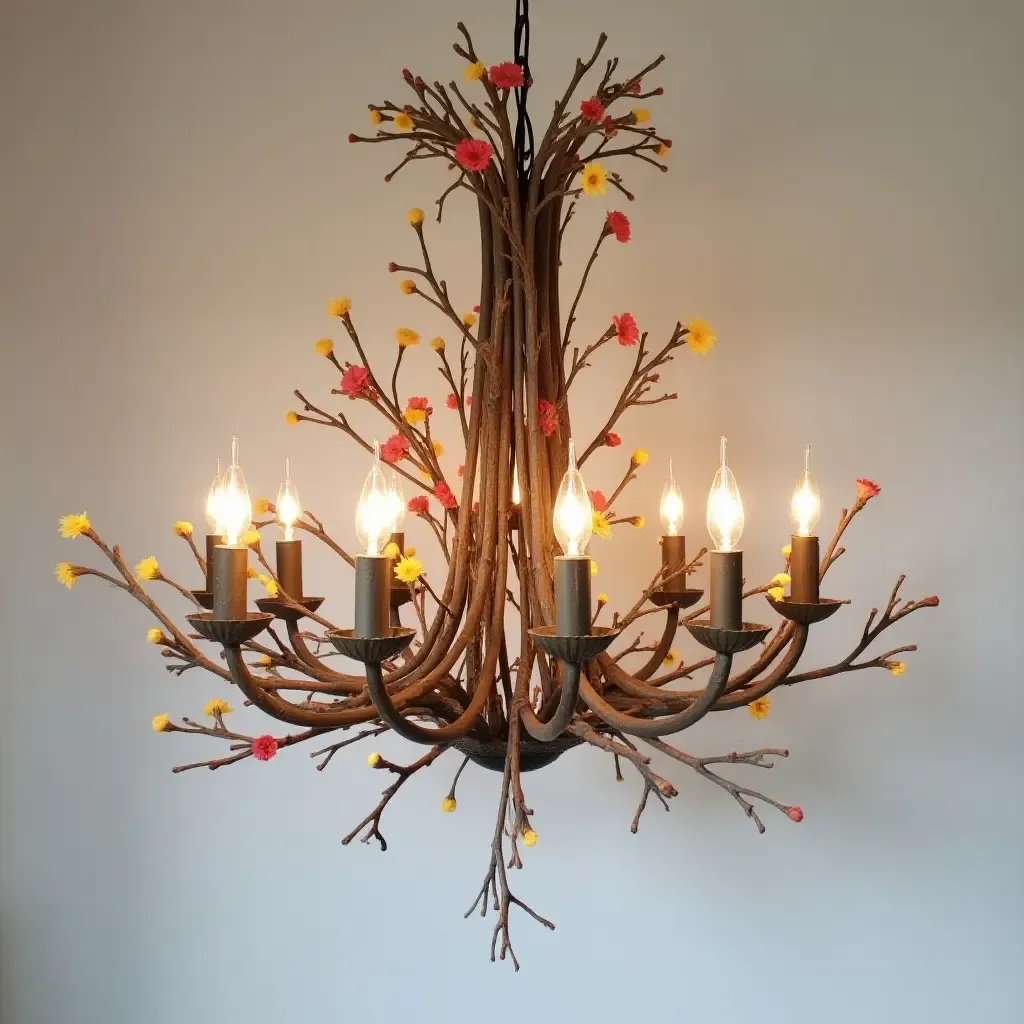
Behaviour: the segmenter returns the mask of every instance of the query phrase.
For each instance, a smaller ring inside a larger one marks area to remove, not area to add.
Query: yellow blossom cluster
[[[169,716],[166,714],[158,714],[152,718],[151,722],[152,730],[157,733],[166,731],[170,731],[170,725]]]
[[[393,120],[393,125],[398,132],[406,133],[413,130],[414,126],[413,118],[407,113],[403,111],[394,115]]]
[[[771,585],[766,593],[775,601],[781,601],[784,596],[784,588],[792,583],[789,575],[785,573],[778,573],[770,580]]]
[[[525,829],[522,835],[524,846],[531,847],[535,846],[539,838],[537,833],[531,829]]]
[[[148,643],[156,645],[161,643],[164,639],[164,638],[161,628],[153,627],[147,630],[146,638]]]
[[[763,720],[769,716],[771,705],[771,699],[765,696],[756,699],[750,702],[748,706],[748,710],[751,716],[758,720]]]
[[[74,539],[83,534],[91,531],[91,525],[86,513],[78,514],[70,514],[62,516],[59,520],[59,528],[61,536],[65,539]]]
[[[403,327],[396,330],[395,335],[397,341],[400,347],[405,348],[417,345],[420,340],[420,335],[412,329]]]
[[[419,578],[423,573],[423,564],[419,559],[407,556],[405,556],[397,564],[394,571],[396,577],[401,581],[405,583],[410,584]]]
[[[430,343],[432,349],[436,352],[442,352],[445,350],[446,344],[443,337],[438,336],[432,339]]]
[[[81,574],[81,568],[66,562],[61,562],[56,565],[54,572],[58,581],[70,590],[74,585],[77,579]]]
[[[663,666],[670,667],[678,661],[679,655],[675,649],[669,651],[663,660]]]
[[[467,65],[464,69],[463,74],[465,81],[477,81],[483,78],[486,72],[486,66],[481,60]]]
[[[351,299],[345,297],[330,300],[328,307],[328,314],[337,317],[344,317],[348,315],[351,309],[352,305]]]
[[[903,675],[906,671],[906,664],[901,661],[896,661],[888,664],[888,668],[891,674],[897,677]]]
[[[377,766],[381,759],[380,754],[376,752],[371,752],[367,758],[367,763],[369,767],[374,768]]]
[[[581,179],[581,186],[585,194],[589,196],[602,196],[606,194],[607,173],[599,162],[593,161],[583,167]]]
[[[451,795],[444,797],[441,803],[441,810],[446,813],[452,813],[456,811],[457,807],[457,800]]]
[[[253,511],[257,514],[265,514],[269,512],[271,507],[271,502],[266,497],[256,498],[253,504]]]
[[[592,512],[592,529],[594,535],[603,539],[610,539],[612,535],[611,529],[607,514],[594,509]]]
[[[322,338],[317,341],[314,346],[316,354],[325,357],[332,355],[334,350],[334,343],[332,339],[326,338]]]
[[[649,459],[649,455],[647,451],[643,449],[637,449],[632,453],[631,460],[634,465],[638,467],[645,465]]]
[[[410,279],[405,279],[400,282],[399,286],[400,292],[404,295],[411,295],[416,293],[417,289],[415,282]]]
[[[289,410],[286,414],[285,421],[288,426],[294,426],[298,424],[299,420],[299,414],[293,410]]]
[[[382,123],[383,117],[379,110],[375,108],[370,108],[369,113],[369,118],[371,125],[378,126]]]
[[[204,716],[213,717],[217,714],[224,715],[232,712],[233,710],[227,702],[220,698],[214,698],[206,702],[204,709]]]
[[[410,226],[416,227],[422,225],[424,218],[424,211],[419,208],[411,208],[408,212],[407,219]]]
[[[158,560],[153,556],[147,556],[138,563],[135,567],[136,575],[141,579],[151,581],[159,579],[161,575],[159,567]]]
[[[259,531],[253,528],[250,528],[243,533],[241,540],[247,546],[256,546],[260,544],[261,536]]]
[[[712,329],[708,323],[700,318],[696,318],[687,324],[688,336],[687,343],[694,352],[702,355],[707,353],[715,344],[717,339]]]

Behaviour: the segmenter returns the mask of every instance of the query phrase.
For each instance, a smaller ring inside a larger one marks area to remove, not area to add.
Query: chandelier
[[[409,302],[422,301],[451,326],[421,351],[418,332],[398,327],[393,367],[382,376],[374,369],[347,297],[328,305],[350,343],[348,359],[326,338],[314,346],[336,379],[330,398],[315,404],[300,392],[286,422],[334,429],[363,450],[371,465],[354,513],[361,553],[353,554],[303,505],[288,466],[275,501],[251,501],[234,440],[228,469],[218,470],[207,498],[208,535],[201,551],[188,521],[173,528],[191,549],[204,581],[196,590],[167,576],[154,556],[130,568],[118,547],[107,545],[85,514],[63,516],[61,534],[90,540],[112,565],[112,572],[62,561],[56,575],[70,589],[81,576],[96,576],[143,604],[156,622],[147,634],[176,676],[198,667],[237,689],[246,703],[293,730],[248,734],[234,729],[229,699],[210,699],[203,718],[154,717],[154,732],[205,735],[225,745],[217,756],[173,771],[273,759],[283,748],[307,744],[322,771],[339,750],[390,731],[424,748],[421,756],[399,765],[371,751],[367,763],[390,779],[380,801],[342,840],[385,843],[381,816],[408,780],[451,749],[461,756],[441,809],[455,811],[458,780],[468,764],[501,773],[502,782],[486,871],[467,914],[495,912],[490,959],[514,957],[508,929],[512,906],[551,929],[555,927],[510,890],[510,870],[522,867],[522,849],[538,842],[525,776],[584,743],[608,753],[619,781],[624,767],[642,783],[633,833],[651,796],[667,807],[677,788],[651,765],[657,751],[728,793],[762,833],[765,807],[799,823],[804,812],[720,773],[723,767],[767,767],[789,752],[776,748],[698,757],[667,741],[711,713],[742,709],[763,716],[774,688],[871,668],[902,674],[909,644],[874,654],[868,650],[891,625],[939,599],[903,600],[900,576],[882,612],[874,608],[845,658],[827,666],[797,670],[811,629],[847,603],[819,593],[850,524],[881,489],[864,478],[823,551],[814,532],[821,505],[807,450],[792,499],[793,537],[782,550],[782,571],[760,585],[744,585],[742,559],[743,503],[723,437],[705,519],[714,549],[686,550],[683,497],[670,466],[661,501],[660,556],[650,546],[651,580],[630,607],[611,613],[606,595],[592,596],[595,566],[587,552],[591,536],[643,525],[643,516],[623,513],[628,488],[649,460],[641,449],[623,459],[623,476],[607,497],[584,484],[587,460],[602,447],[617,448],[620,419],[677,396],[662,390],[662,376],[678,355],[707,353],[717,339],[702,319],[679,324],[658,344],[624,311],[595,338],[577,341],[577,315],[591,268],[599,256],[630,240],[630,223],[607,199],[633,199],[621,167],[633,161],[666,171],[672,143],[653,126],[645,103],[663,92],[647,83],[664,58],[627,73],[615,58],[598,65],[606,37],[576,66],[543,131],[535,134],[526,107],[531,85],[528,5],[518,0],[513,61],[487,64],[460,23],[459,81],[429,83],[405,69],[401,74],[410,102],[369,105],[373,135],[348,137],[353,143],[397,143],[405,153],[386,179],[420,160],[440,160],[452,178],[435,203],[439,223],[449,197],[467,195],[480,214],[480,305],[460,312],[430,255],[424,211],[407,213],[418,256],[405,264],[389,264]],[[631,369],[600,431],[586,443],[574,443],[569,410],[582,375],[615,344],[631,350]],[[344,629],[322,614],[323,598],[304,593],[302,534],[354,571],[354,624]],[[564,317],[559,277],[562,238],[574,219],[598,224],[596,241]],[[442,379],[445,409],[436,413],[429,397],[409,394],[402,373],[415,359],[415,390],[431,360]],[[446,473],[434,425],[444,415],[465,446],[457,474]],[[444,571],[431,578],[401,529],[405,518],[417,523]],[[180,625],[157,601],[150,583],[168,587],[197,610]],[[386,439],[381,445],[350,422],[351,402],[368,405]],[[672,650],[681,626],[708,653],[686,664]],[[655,614],[663,620],[655,643],[625,632]],[[271,564],[263,537],[277,524],[283,533]],[[250,609],[250,580],[266,590]],[[338,670],[338,654],[362,666]],[[694,582],[707,572],[708,598]],[[507,630],[510,609],[520,624]]]

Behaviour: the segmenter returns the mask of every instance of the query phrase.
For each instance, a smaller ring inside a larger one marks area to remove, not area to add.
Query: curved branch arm
[[[459,739],[470,732],[485,707],[494,684],[493,677],[488,684],[478,686],[468,707],[455,721],[445,726],[428,729],[411,722],[401,715],[387,692],[380,663],[367,663],[365,667],[367,688],[377,714],[383,723],[390,727],[395,733],[411,741],[430,745]]]
[[[732,663],[732,654],[717,654],[714,667],[705,689],[700,696],[687,708],[674,714],[653,720],[638,718],[616,710],[597,693],[586,677],[581,678],[580,695],[589,709],[601,718],[605,723],[622,732],[639,737],[650,738],[673,734],[689,727],[706,715],[724,693]]]
[[[792,639],[785,654],[771,672],[761,679],[753,681],[747,686],[738,688],[732,687],[715,705],[712,710],[719,711],[747,705],[757,698],[765,695],[788,678],[803,655],[809,632],[808,626],[793,623]]]
[[[311,652],[302,637],[297,621],[289,620],[286,625],[289,641],[294,652],[301,662],[320,680],[337,684],[338,692],[353,693],[362,693],[364,686],[362,680],[356,675],[337,672],[331,669],[320,659]]]
[[[678,628],[679,618],[679,605],[672,605],[667,610],[665,626],[662,637],[648,661],[638,670],[631,674],[636,679],[646,681],[662,665],[670,650]]]
[[[581,666],[576,663],[565,663],[560,699],[554,713],[547,722],[541,720],[531,707],[524,705],[521,709],[520,714],[525,729],[533,739],[543,742],[549,742],[560,736],[566,729],[573,717],[578,699],[581,675]]]

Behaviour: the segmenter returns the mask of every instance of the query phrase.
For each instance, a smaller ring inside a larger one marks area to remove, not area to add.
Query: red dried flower
[[[539,422],[540,427],[545,436],[549,437],[557,430],[558,420],[557,412],[554,405],[549,401],[544,399],[540,399],[538,404]]]
[[[471,395],[466,397],[465,402],[465,403],[467,407],[472,405],[473,403],[473,396]]]
[[[601,490],[589,490],[588,492],[593,510],[599,512],[604,512],[607,508],[607,501],[605,496]]]
[[[626,215],[619,211],[610,211],[607,216],[607,229],[614,234],[618,242],[625,243],[630,241],[631,234],[630,223]]]
[[[459,407],[459,401],[457,395],[454,393],[449,393],[446,398],[446,407],[451,410],[457,410]]]
[[[638,95],[641,91],[641,82],[639,81],[630,86],[628,92],[634,95]]]
[[[608,136],[610,138],[618,134],[618,129],[613,118],[609,115],[603,119],[602,126],[604,131]]]
[[[804,814],[802,810],[799,806],[792,806],[787,809],[787,814],[792,821],[796,822],[800,822],[803,820]]]
[[[360,141],[358,136],[351,132],[348,136],[348,143],[354,143]]]
[[[621,445],[622,441],[619,434],[611,432],[605,434],[604,442],[607,447],[617,447]]]
[[[586,120],[595,122],[600,121],[605,117],[605,107],[597,97],[592,97],[581,102],[581,113]]]
[[[410,444],[408,439],[399,434],[395,434],[381,447],[380,452],[381,458],[386,462],[390,464],[394,464],[404,459],[407,455]]]
[[[871,480],[866,478],[861,478],[856,480],[856,484],[858,489],[858,500],[865,501],[878,495],[881,490],[880,486]]]
[[[340,385],[341,391],[351,399],[355,399],[364,394],[369,393],[369,371],[363,366],[352,365],[348,367],[342,376]]]
[[[445,510],[450,510],[458,507],[458,502],[454,494],[447,483],[441,479],[436,485],[434,489],[434,495]]]
[[[411,513],[418,515],[427,515],[429,511],[429,500],[424,494],[410,499],[407,504],[407,510]]]
[[[638,326],[632,314],[626,312],[620,315],[611,317],[616,331],[618,343],[625,348],[635,345],[639,338]]]
[[[464,465],[459,465],[457,469],[457,475],[460,479],[464,477],[464,473],[465,469]]]
[[[474,313],[475,313],[479,314],[480,310],[480,306],[481,305],[477,304],[472,307]]]
[[[472,139],[464,139],[457,144],[455,151],[456,161],[465,169],[472,172],[481,172],[487,168],[493,152],[491,145],[484,140]]]
[[[433,411],[429,404],[429,399],[426,397],[414,397],[409,397],[407,404],[408,409],[424,411],[427,415],[431,415]]]
[[[269,761],[276,755],[278,748],[278,741],[271,735],[265,734],[255,738],[252,742],[251,746],[253,755],[257,760],[264,761]]]
[[[522,67],[513,62],[505,62],[494,66],[489,69],[489,78],[492,84],[499,88],[506,89],[519,88],[523,86],[524,80]]]

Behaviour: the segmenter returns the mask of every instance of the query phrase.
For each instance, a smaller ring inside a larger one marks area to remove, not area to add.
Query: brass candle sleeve
[[[216,547],[225,544],[226,540],[224,536],[219,534],[208,534],[205,539],[206,561],[205,590],[212,593],[213,587],[213,573],[214,551]]]
[[[556,633],[560,636],[582,636],[590,633],[592,619],[591,606],[591,559],[586,556],[566,556],[555,558],[555,585]]]
[[[742,629],[742,551],[712,551],[710,555],[710,623],[713,628],[735,630]]]
[[[520,713],[523,726],[533,739],[543,742],[549,742],[559,737],[566,729],[573,717],[578,699],[581,674],[581,665],[572,663],[563,663],[563,671],[560,696],[558,704],[549,720],[543,722],[528,704],[523,706]]]
[[[382,637],[390,632],[390,588],[393,565],[391,558],[384,555],[361,555],[356,557],[355,576],[355,635],[363,638]]]
[[[247,585],[248,547],[243,545],[219,545],[213,548],[213,618],[221,620],[241,620],[246,618],[247,606]]]
[[[608,725],[627,734],[643,738],[661,737],[679,732],[689,727],[706,715],[725,691],[732,662],[732,654],[717,654],[712,672],[704,691],[689,707],[674,714],[652,720],[635,717],[616,710],[599,695],[585,676],[580,680],[580,695],[587,707]]]
[[[302,558],[301,540],[297,539],[290,540],[277,540],[276,545],[276,570],[281,589],[294,600],[301,604],[303,597]]]
[[[819,537],[793,535],[791,539],[790,578],[790,601],[797,603],[819,603]]]

